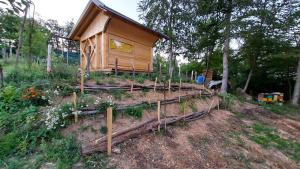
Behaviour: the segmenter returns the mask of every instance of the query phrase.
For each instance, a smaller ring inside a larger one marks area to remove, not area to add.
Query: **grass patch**
[[[44,160],[57,163],[57,168],[65,169],[72,168],[73,164],[74,164],[80,160],[80,149],[74,137],[69,137],[65,139],[52,139],[52,140],[49,144],[43,143],[41,146],[41,151],[43,152],[44,156]]]
[[[125,114],[136,118],[139,119],[143,117],[143,113],[145,109],[146,110],[153,109],[155,107],[148,104],[144,103],[145,104],[140,104],[142,105],[127,108],[124,112]]]
[[[107,167],[108,159],[107,161],[107,156],[106,156],[103,154],[98,154],[97,153],[84,157],[84,160],[83,158],[85,168],[90,169],[106,169]]]
[[[114,98],[114,99],[118,100],[122,100],[124,98],[132,98],[133,97],[132,94],[128,93],[127,91],[115,89],[116,90],[112,90],[110,93]]]
[[[260,103],[260,105],[261,105],[266,109],[272,112],[280,115],[284,115],[289,117],[291,118],[300,117],[300,107],[298,107],[286,104],[282,105],[274,104],[266,104]]]
[[[231,113],[236,114],[234,115],[241,119],[243,119],[247,118],[247,115],[241,112],[233,112]]]
[[[271,147],[273,147],[279,150],[298,163],[300,163],[300,143],[295,140],[291,139],[284,139],[280,137],[275,129],[265,125],[258,123],[257,123],[252,126],[252,128],[255,133],[254,135],[250,136],[250,139],[266,148]]]

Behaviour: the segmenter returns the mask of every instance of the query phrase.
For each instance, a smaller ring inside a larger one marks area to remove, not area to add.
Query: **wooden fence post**
[[[171,79],[169,79],[169,93],[171,93]]]
[[[112,107],[108,107],[110,108],[107,108],[107,153],[110,157],[112,150]]]
[[[75,114],[74,115],[75,123],[79,122],[78,121],[78,112],[76,111],[77,109],[77,96],[76,92],[73,92],[73,103]]]
[[[157,78],[156,76],[154,87],[154,92],[156,92],[157,79]]]
[[[83,68],[81,68],[81,88],[80,86],[81,90],[81,94],[84,94],[84,80],[85,72]]]
[[[158,123],[159,123],[158,126],[158,130],[160,133],[160,127],[161,121],[160,116],[161,112],[160,108],[161,110],[160,105],[161,107],[160,101],[158,101],[157,105],[157,109]]]
[[[162,72],[161,63],[158,65],[160,66],[159,69],[159,77],[161,80]]]
[[[133,91],[133,82],[131,85],[131,89],[130,90],[132,94]]]
[[[48,49],[47,64],[47,73],[50,73],[52,70],[52,65],[51,61],[52,59],[51,58],[51,54],[52,46],[50,45],[48,45]]]
[[[191,81],[193,81],[193,72],[192,70],[191,77]]]

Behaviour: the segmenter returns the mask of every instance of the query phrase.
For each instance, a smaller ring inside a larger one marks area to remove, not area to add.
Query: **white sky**
[[[38,13],[42,19],[46,20],[49,19],[53,19],[58,21],[62,25],[68,21],[74,19],[75,24],[86,6],[89,0],[31,0],[35,3],[36,9],[36,13]],[[137,21],[139,21],[138,17],[137,6],[139,0],[101,0],[104,4],[113,9]]]

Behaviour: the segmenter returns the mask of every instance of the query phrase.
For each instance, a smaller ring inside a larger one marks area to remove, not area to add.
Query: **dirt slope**
[[[280,151],[274,148],[265,148],[251,140],[248,136],[252,132],[249,126],[258,121],[268,123],[276,127],[280,133],[285,133],[284,137],[292,137],[300,142],[299,133],[300,133],[299,122],[289,119],[283,119],[273,115],[261,113],[258,109],[253,109],[254,111],[246,118],[241,119],[229,111],[217,110],[211,112],[211,114],[197,121],[188,124],[169,127],[167,134],[155,133],[149,134],[136,139],[131,140],[118,146],[121,150],[121,154],[113,154],[109,162],[109,168],[136,169],[150,169],[157,168],[161,169],[206,168],[279,168],[295,169],[300,168],[300,165],[284,154]],[[244,113],[245,109],[258,108],[253,105],[243,106],[243,110],[240,106],[239,110]]]

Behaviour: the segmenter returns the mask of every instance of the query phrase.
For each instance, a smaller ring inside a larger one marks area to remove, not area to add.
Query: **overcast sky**
[[[42,19],[47,20],[47,19],[51,19],[58,20],[59,23],[62,24],[73,19],[74,19],[74,22],[78,22],[77,21],[87,4],[89,0],[31,0],[35,3],[36,9],[36,13],[38,13]],[[104,4],[113,9],[137,21],[139,21],[138,17],[137,6],[139,0],[101,0]]]

